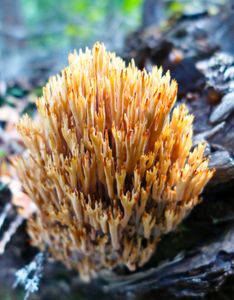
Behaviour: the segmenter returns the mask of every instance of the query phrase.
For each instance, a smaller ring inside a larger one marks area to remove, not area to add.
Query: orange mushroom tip
[[[17,171],[25,192],[36,205],[37,211],[28,219],[28,231],[33,245],[43,250],[47,249],[53,259],[62,261],[70,268],[76,268],[83,280],[88,280],[104,269],[112,269],[121,265],[133,270],[144,265],[150,258],[154,252],[160,236],[175,229],[182,220],[200,200],[199,196],[215,170],[208,170],[208,159],[204,157],[205,144],[199,144],[192,152],[193,119],[185,105],[178,106],[170,113],[175,103],[177,94],[177,82],[171,79],[168,71],[164,76],[161,68],[154,67],[151,72],[138,70],[133,61],[127,66],[123,60],[105,49],[103,44],[97,43],[90,49],[69,54],[69,65],[58,75],[50,78],[43,90],[43,96],[36,101],[39,117],[37,122],[24,115],[17,126],[27,150],[17,161]]]

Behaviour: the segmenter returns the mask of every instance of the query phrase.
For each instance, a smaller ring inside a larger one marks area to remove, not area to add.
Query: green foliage
[[[169,5],[169,11],[170,9],[171,13],[176,14],[180,14],[182,13],[184,9],[184,5],[181,2],[177,1],[172,1]]]
[[[30,42],[33,47],[42,47],[45,49],[55,46],[61,48],[65,47],[71,48],[89,45],[97,40],[109,41],[107,40],[114,37],[106,30],[112,28],[118,29],[118,35],[123,37],[129,32],[139,27],[141,18],[141,6],[144,0],[101,0],[97,1],[93,0],[33,0],[21,0],[25,24],[29,31],[39,32],[45,25],[47,30],[42,37]],[[56,37],[54,32],[58,32]]]
[[[141,6],[142,2],[142,0],[124,0],[126,1],[121,1],[122,3],[122,8],[125,13],[128,13],[132,11],[138,7]]]
[[[0,158],[2,158],[6,156],[7,154],[5,150],[0,148]],[[1,189],[0,188],[0,190],[1,190]]]
[[[42,95],[42,87],[37,87],[33,89],[32,92],[34,94],[38,97],[41,97]]]
[[[8,94],[13,96],[19,98],[23,97],[25,95],[25,91],[20,88],[16,87],[13,87],[8,90]]]

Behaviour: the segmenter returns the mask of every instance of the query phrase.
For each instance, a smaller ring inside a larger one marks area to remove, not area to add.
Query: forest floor
[[[197,298],[217,300],[234,299],[234,146],[234,50],[232,41],[234,40],[233,25],[233,11],[224,10],[214,18],[205,14],[184,16],[170,25],[169,29],[159,30],[156,25],[140,30],[128,36],[122,55],[127,61],[133,57],[140,68],[151,69],[153,65],[162,65],[165,70],[169,69],[179,85],[179,102],[186,103],[195,117],[194,130],[194,144],[203,141],[207,141],[207,154],[211,156],[210,167],[217,170],[214,178],[204,192],[202,203],[198,205],[186,220],[173,232],[163,238],[155,255],[145,267],[133,276],[126,273],[116,274],[112,281],[104,277],[86,285],[81,284],[76,273],[67,270],[58,263],[45,264],[40,290],[29,298],[37,300],[59,299],[63,300],[101,299],[126,299],[154,299],[158,296],[162,299],[190,299]],[[0,249],[3,253],[0,258],[0,299],[18,300],[24,298],[25,292],[21,288],[13,289],[16,271],[31,262],[38,251],[29,245],[23,211],[30,210],[28,198],[22,191],[12,164],[16,156],[23,152],[24,148],[15,126],[22,114],[27,113],[36,118],[35,99],[42,93],[42,87],[48,76],[48,71],[39,70],[39,79],[22,78],[9,81],[0,81],[0,221]],[[17,207],[20,202],[24,209],[18,210],[21,218],[14,231],[10,232],[11,225],[17,220]]]

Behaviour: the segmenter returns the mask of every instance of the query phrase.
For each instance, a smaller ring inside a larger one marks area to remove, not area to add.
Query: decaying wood
[[[217,105],[217,106],[211,114],[209,120],[211,124],[226,120],[233,112],[234,110],[234,92],[231,92],[223,97],[221,103]]]
[[[129,299],[135,299],[136,295],[140,298],[141,295],[152,290],[166,289],[177,297],[187,296],[194,297],[202,297],[209,291],[218,288],[228,276],[234,273],[234,227],[232,226],[221,238],[203,246],[195,250],[191,253],[181,253],[172,261],[161,264],[159,267],[150,269],[145,272],[138,272],[137,274],[126,277],[119,277],[108,278],[109,282],[104,287],[104,291],[119,295],[128,295]]]
[[[230,181],[234,179],[234,159],[230,156],[229,152],[224,150],[225,151],[217,151],[215,152],[211,155],[210,164],[209,164],[211,168],[215,168],[216,172],[215,177],[211,183],[211,185],[221,184],[223,181],[223,183],[227,181],[227,177]]]
[[[226,10],[219,16],[212,18],[205,14],[191,18],[183,18],[176,23],[166,32],[162,33],[158,28],[154,27],[143,29],[127,39],[125,58],[134,57],[139,67],[150,69],[154,64],[163,65],[164,69],[170,69],[172,74],[179,82],[179,101],[186,103],[195,117],[194,130],[194,146],[201,141],[207,142],[206,152],[210,157],[210,168],[216,168],[216,173],[207,190],[208,194],[215,193],[214,197],[203,196],[206,207],[203,218],[209,220],[209,224],[201,222],[201,207],[196,216],[197,207],[189,218],[197,220],[192,225],[196,228],[200,222],[201,226],[197,229],[199,235],[209,227],[216,232],[219,223],[228,223],[229,227],[217,231],[217,235],[212,237],[208,234],[203,241],[194,242],[190,249],[182,246],[180,251],[172,258],[155,263],[153,259],[144,269],[130,275],[125,272],[112,274],[102,274],[101,278],[85,287],[87,294],[92,294],[89,299],[98,299],[97,295],[101,294],[104,299],[146,299],[147,293],[152,293],[152,299],[156,299],[159,291],[168,292],[175,297],[200,297],[219,288],[227,277],[234,274],[234,211],[229,206],[233,203],[234,165],[234,96],[234,55],[232,39],[230,36],[234,33],[230,29],[233,22],[233,13]],[[67,293],[72,296],[74,287],[84,288],[83,284],[77,282],[77,274],[72,274],[56,265],[46,264],[45,269],[45,280],[38,295],[39,299],[46,298],[48,289],[53,290],[53,298],[66,299],[61,296],[62,288],[67,289]],[[2,272],[0,283],[11,280],[17,267],[22,267],[25,262],[21,257],[25,255],[29,259],[33,248],[28,248],[28,240],[23,229],[9,246],[10,251],[0,263]],[[216,194],[220,187],[225,191],[228,187],[230,196],[227,200],[222,193]],[[214,212],[219,211],[219,218],[214,217]],[[61,281],[61,272],[66,279]],[[56,291],[54,292],[54,282],[56,283]],[[224,51],[230,50],[228,54]],[[183,226],[186,226],[187,219]]]

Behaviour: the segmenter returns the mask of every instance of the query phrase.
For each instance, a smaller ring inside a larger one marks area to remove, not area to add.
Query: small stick
[[[12,204],[11,203],[7,203],[4,207],[2,214],[0,216],[0,229],[1,229],[4,223],[5,219],[6,219],[8,214],[10,211],[12,207]]]
[[[2,240],[0,242],[0,254],[3,254],[6,246],[11,239],[11,238],[15,233],[18,228],[23,222],[24,218],[22,218],[19,214],[11,223],[7,231],[5,232],[4,233]]]

